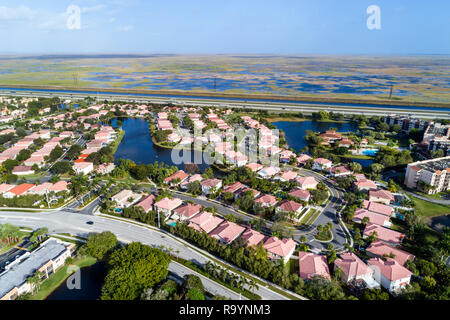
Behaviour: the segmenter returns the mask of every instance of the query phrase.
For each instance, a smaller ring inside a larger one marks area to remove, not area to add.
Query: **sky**
[[[165,54],[276,54],[379,55],[450,54],[450,0],[425,1],[421,0],[217,0],[41,0],[0,0],[0,54],[112,53]],[[379,20],[369,20],[380,22],[378,29],[369,29],[366,22],[373,15],[367,13],[368,7],[374,5],[379,8]],[[79,15],[67,11],[71,5],[79,9]]]

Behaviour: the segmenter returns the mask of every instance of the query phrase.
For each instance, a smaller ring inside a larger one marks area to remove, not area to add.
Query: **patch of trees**
[[[133,242],[125,246],[112,252],[108,260],[108,270],[102,290],[101,300],[137,300],[147,288],[151,288],[162,281],[167,277],[170,258],[168,254],[152,247],[137,242]]]

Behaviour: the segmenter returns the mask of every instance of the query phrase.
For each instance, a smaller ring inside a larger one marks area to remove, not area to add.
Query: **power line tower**
[[[214,77],[214,91],[216,91],[216,83],[217,77]]]
[[[393,89],[393,84],[391,84],[390,89],[389,99],[393,98],[392,97]]]
[[[73,73],[73,76],[74,86],[76,86],[77,88],[78,84],[78,73]]]

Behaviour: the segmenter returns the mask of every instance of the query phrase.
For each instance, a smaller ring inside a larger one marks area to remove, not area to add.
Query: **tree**
[[[187,301],[188,300],[205,300],[205,296],[204,295],[199,289],[195,288],[190,288],[186,294]]]
[[[40,287],[43,281],[42,279],[44,275],[43,272],[39,271],[35,272],[33,275],[26,280],[27,283],[31,285],[31,290],[32,290],[31,294],[33,295],[40,290]]]
[[[49,161],[52,162],[58,159],[63,155],[64,151],[58,144],[50,153],[49,157]]]
[[[389,294],[386,292],[380,289],[366,289],[361,297],[362,300],[389,300]]]
[[[133,242],[121,248],[115,250],[110,256],[108,263],[109,270],[106,276],[102,291],[101,300],[134,300],[140,297],[145,288],[152,287],[167,277],[168,273],[168,267],[171,260],[168,254],[152,247],[137,242]]]
[[[204,287],[201,280],[198,276],[190,274],[189,275],[185,275],[183,278],[183,286],[187,291],[191,289],[196,289],[200,291],[200,293],[204,293],[205,291]]]
[[[54,174],[64,174],[68,172],[72,169],[72,167],[68,161],[61,161],[56,163],[52,166],[51,171]]]
[[[112,232],[107,231],[100,233],[90,233],[86,242],[82,250],[86,254],[101,260],[114,248],[115,248],[118,242],[117,238]]]

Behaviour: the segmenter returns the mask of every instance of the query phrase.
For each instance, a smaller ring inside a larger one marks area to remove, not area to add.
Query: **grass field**
[[[433,203],[429,202],[413,197],[411,197],[412,200],[415,204],[415,213],[420,216],[429,217],[441,216],[442,215],[450,214],[450,207],[448,206]]]
[[[69,277],[73,273],[67,273],[68,265],[64,265],[64,266],[57,271],[57,272],[50,276],[47,280],[43,282],[38,293],[31,297],[30,296],[30,300],[44,300]],[[90,257],[86,257],[84,258],[80,258],[73,261],[72,265],[75,265],[80,268],[91,266],[97,262],[96,258]]]

